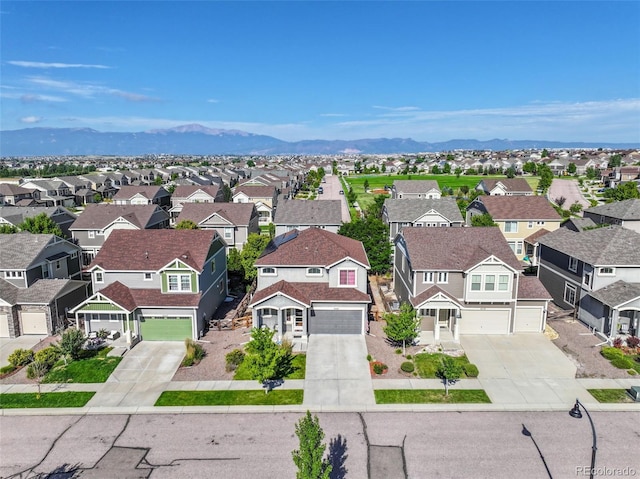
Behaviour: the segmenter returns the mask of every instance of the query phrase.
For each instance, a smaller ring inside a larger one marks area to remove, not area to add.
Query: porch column
[[[434,318],[434,339],[435,341],[439,341],[440,337],[439,330],[439,325],[438,310],[436,310],[436,314]]]
[[[461,317],[461,313],[459,309],[455,312],[454,316],[453,333],[454,339],[456,342],[459,341],[459,321]]]
[[[610,330],[608,335],[609,337],[613,337],[617,336],[618,332],[618,324],[619,312],[617,308],[614,308],[609,311],[611,311],[610,322]]]

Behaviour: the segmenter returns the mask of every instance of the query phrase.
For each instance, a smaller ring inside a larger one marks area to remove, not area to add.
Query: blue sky
[[[640,142],[640,1],[564,1],[382,2],[349,1],[319,2],[176,2],[170,1],[2,2],[0,6],[1,130],[31,127],[87,127],[102,131],[143,131],[196,123],[212,128],[233,129],[274,136],[283,140],[400,137],[432,142],[464,138],[484,140],[495,138],[571,141]]]

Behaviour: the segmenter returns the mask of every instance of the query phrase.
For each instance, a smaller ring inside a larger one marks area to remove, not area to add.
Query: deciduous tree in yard
[[[34,234],[53,234],[63,238],[64,236],[58,224],[57,224],[49,217],[45,213],[41,213],[33,217],[27,218],[19,225],[18,224],[20,230],[30,232]]]
[[[387,324],[383,329],[388,338],[395,343],[402,343],[403,351],[403,355],[406,355],[406,342],[412,342],[419,334],[418,329],[420,321],[414,309],[410,304],[405,302],[401,306],[399,314],[391,313],[385,314],[384,318]]]
[[[445,396],[448,396],[448,389],[449,385],[458,380],[461,376],[463,372],[462,367],[457,364],[454,359],[448,356],[444,356],[441,360],[441,363],[436,372],[436,375],[442,380],[445,387]]]
[[[283,378],[291,371],[292,365],[292,360],[291,347],[277,344],[273,341],[275,331],[268,328],[253,328],[251,332],[251,341],[246,345],[245,349],[247,354],[245,358],[252,378],[258,381],[265,386],[265,393],[268,393],[270,389],[269,385],[270,381]]]
[[[199,229],[198,225],[193,221],[191,220],[183,220],[181,221],[175,225],[175,229],[177,230],[186,229]]]
[[[320,426],[317,416],[312,416],[308,410],[306,414],[296,425],[295,430],[296,435],[299,439],[299,449],[292,451],[293,460],[298,469],[296,475],[296,479],[329,479],[331,476],[332,466],[328,458],[324,458],[324,453],[327,445],[323,443],[325,434]]]
[[[65,358],[65,363],[67,357],[68,357],[74,360],[79,359],[82,348],[86,338],[82,330],[71,328],[63,332],[61,339],[57,345],[58,348]]]
[[[484,213],[484,214],[472,216],[471,220],[472,226],[477,227],[497,226],[495,222],[493,221],[492,216],[488,213]]]
[[[240,255],[241,263],[243,267],[245,280],[249,282],[253,281],[257,276],[257,272],[254,265],[255,261],[260,255],[270,240],[269,236],[265,236],[255,233],[249,235]]]
[[[371,272],[375,274],[383,274],[387,272],[390,266],[390,259],[392,252],[392,246],[388,240],[389,234],[388,226],[383,223],[382,220],[372,215],[368,215],[363,218],[359,218],[348,223],[343,223],[338,232],[340,234],[362,242],[371,266]]]

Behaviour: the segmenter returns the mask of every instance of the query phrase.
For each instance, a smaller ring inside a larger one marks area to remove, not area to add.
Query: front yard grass
[[[374,390],[376,404],[407,404],[440,403],[444,404],[455,403],[492,403],[484,390],[449,390],[449,395],[445,397],[445,391],[440,389],[434,390],[415,390]]]
[[[633,402],[627,393],[625,389],[588,389],[588,391],[598,402],[603,403],[620,403]]]
[[[155,405],[156,406],[228,406],[251,405],[295,405],[302,404],[303,398],[303,390],[273,390],[267,394],[262,390],[228,390],[224,391],[166,391],[161,394]]]
[[[41,393],[40,398],[37,397],[37,393],[18,393],[0,394],[0,409],[21,408],[55,408],[84,407],[90,399],[94,396],[95,392],[53,392]]]
[[[428,379],[437,378],[436,372],[441,363],[442,358],[446,356],[441,353],[435,353],[431,354],[427,353],[422,353],[414,355],[414,360],[417,372],[421,378]],[[455,363],[463,368],[470,363],[466,355],[458,357],[452,357]]]
[[[107,353],[113,348],[104,348],[97,351],[87,351],[84,359],[69,361],[65,367],[64,360],[59,360],[43,379],[43,383],[104,383],[115,369],[122,359],[121,357],[107,357]]]
[[[306,361],[306,354],[295,354],[292,361],[293,369],[292,373],[286,376],[284,379],[305,379]],[[243,361],[237,368],[234,374],[233,380],[252,380],[247,367],[247,362]]]

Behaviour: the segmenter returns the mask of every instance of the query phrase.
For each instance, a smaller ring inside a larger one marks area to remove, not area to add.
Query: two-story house
[[[307,201],[309,200],[282,200],[278,204],[275,214],[274,221],[277,235],[296,229],[300,231],[309,228],[318,228],[325,229],[336,234],[342,224],[342,200]]]
[[[69,229],[73,238],[82,249],[83,253],[83,264],[88,265],[97,254],[105,241],[114,230],[123,229],[161,229],[169,227],[169,214],[159,206],[154,204],[138,205],[117,205],[100,203],[88,205],[83,213],[78,216]]]
[[[418,312],[421,322],[421,330],[433,335],[436,342],[443,336],[458,341],[461,334],[506,334],[522,332],[541,332],[545,328],[547,305],[550,297],[536,277],[522,275],[521,265],[499,229],[494,227],[450,228],[430,228],[408,227],[402,229],[395,241],[395,252],[393,269],[394,289],[400,303],[409,302]]]
[[[161,186],[148,185],[140,186],[122,186],[113,197],[114,204],[119,205],[142,205],[155,204],[167,210],[171,207],[170,200],[171,196],[168,191]]]
[[[394,180],[391,190],[391,198],[396,199],[409,199],[413,198],[418,199],[437,199],[441,198],[441,192],[437,181],[433,180]]]
[[[476,185],[475,189],[478,191],[482,191],[485,195],[494,196],[532,196],[533,192],[528,182],[523,178],[502,178],[498,179],[483,179]]]
[[[556,304],[565,309],[576,309],[576,315],[578,319],[608,337],[620,334],[629,334],[638,335],[638,322],[640,318],[640,233],[618,226],[609,226],[577,232],[562,228],[540,238],[538,276],[553,297]]]
[[[225,244],[214,230],[166,230],[117,230],[111,234],[88,269],[91,274],[94,294],[71,311],[76,317],[77,324],[84,327],[87,334],[103,329],[117,331],[131,341],[134,337],[146,340],[171,340],[182,341],[186,338],[198,339],[204,334],[209,320],[227,295],[227,278]]]
[[[273,210],[277,205],[277,199],[278,191],[276,187],[272,186],[237,186],[234,190],[232,200],[235,203],[254,203],[258,212],[260,225],[267,225],[273,222]]]
[[[34,179],[23,182],[20,186],[27,189],[39,191],[39,197],[38,202],[47,206],[63,206],[72,207],[75,203],[75,199],[69,187],[64,182],[55,180]]]
[[[25,188],[15,184],[5,183],[0,183],[0,206],[8,205],[17,206],[31,206],[36,205],[40,197],[39,194],[40,194],[39,190],[33,190]]]
[[[390,240],[391,242],[402,228],[410,226],[423,227],[457,227],[464,226],[464,220],[454,197],[445,197],[437,199],[395,199],[389,198],[384,201],[382,212],[382,216],[383,222],[389,226]]]
[[[560,227],[562,218],[543,196],[478,196],[467,208],[466,222],[470,227],[474,215],[490,214],[494,221],[499,227],[509,245],[519,260],[523,260],[527,254],[524,241],[539,230],[554,231]]]
[[[24,222],[26,218],[32,218],[44,214],[60,227],[62,232],[65,237],[71,237],[70,227],[77,218],[77,216],[66,208],[60,206],[54,207],[39,206],[31,207],[8,206],[6,207],[0,207],[0,225],[6,224],[17,227]]]
[[[267,326],[276,329],[280,338],[300,339],[304,342],[310,334],[364,334],[368,328],[368,307],[371,301],[368,290],[367,272],[370,267],[362,242],[317,228],[311,228],[303,231],[294,230],[275,237],[255,263],[257,270],[257,288],[251,301],[253,327]]]
[[[33,234],[27,232],[23,233],[0,235],[0,337],[14,337],[31,334],[51,335],[63,328],[67,310],[78,304],[88,296],[88,283],[81,280],[80,248],[70,242],[51,234]]]
[[[583,217],[590,219],[596,224],[602,224],[619,225],[640,233],[640,199],[627,199],[629,200],[618,201],[589,208],[583,211]]]
[[[171,208],[169,211],[172,221],[179,216],[185,203],[203,203],[224,202],[224,196],[223,189],[216,185],[199,186],[195,185],[177,185],[171,196]]]
[[[175,223],[187,220],[193,221],[200,229],[212,229],[216,230],[227,246],[227,254],[231,248],[235,248],[240,252],[247,241],[249,235],[253,233],[260,234],[257,209],[253,203],[185,203]]]

